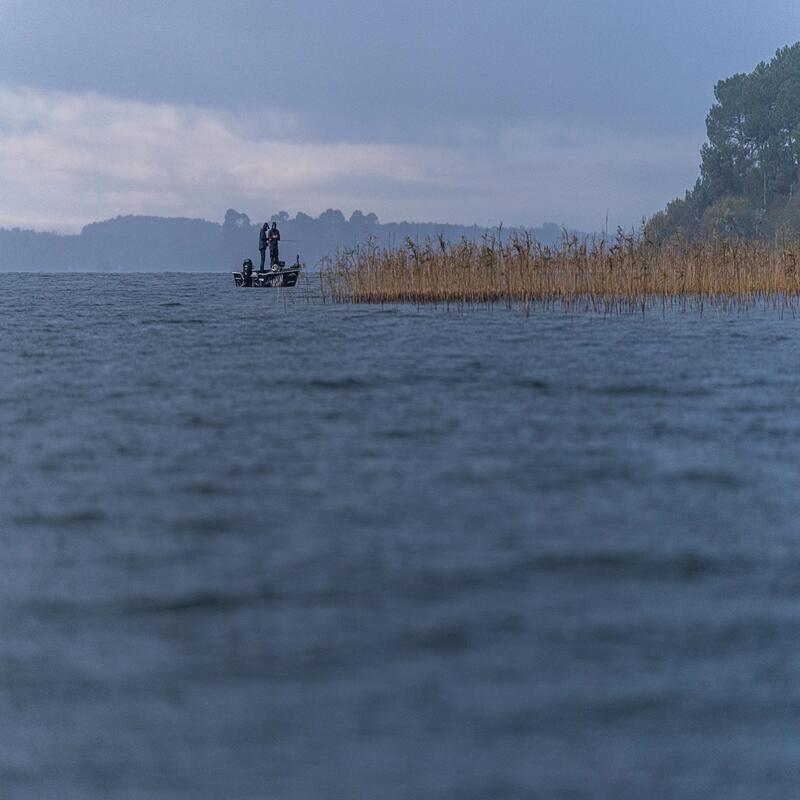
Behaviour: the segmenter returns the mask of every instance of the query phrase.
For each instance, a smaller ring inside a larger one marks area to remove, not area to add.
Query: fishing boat
[[[298,255],[296,263],[287,268],[284,262],[280,261],[271,270],[254,270],[252,263],[249,259],[245,260],[241,271],[233,272],[234,280],[236,287],[247,288],[288,288],[296,285],[302,267]]]

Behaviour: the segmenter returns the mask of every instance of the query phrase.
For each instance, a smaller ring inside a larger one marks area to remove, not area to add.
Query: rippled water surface
[[[236,291],[224,275],[2,275],[0,284],[0,796],[28,800],[86,798],[288,798],[628,798],[779,799],[795,796],[800,776],[800,322],[773,312],[603,316],[355,306],[308,304],[303,292]]]

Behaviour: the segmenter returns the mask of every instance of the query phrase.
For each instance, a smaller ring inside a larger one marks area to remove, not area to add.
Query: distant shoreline
[[[229,208],[222,224],[199,219],[134,216],[120,217],[87,225],[77,234],[62,234],[0,228],[0,271],[77,271],[122,272],[151,271],[154,264],[163,265],[163,271],[194,272],[224,271],[240,267],[244,258],[257,258],[259,221],[252,222],[246,214]],[[293,261],[298,256],[312,270],[326,257],[331,256],[340,248],[350,248],[371,240],[382,247],[399,247],[407,238],[422,241],[427,238],[443,236],[446,240],[477,239],[486,229],[476,225],[407,222],[381,223],[375,215],[355,212],[347,219],[340,211],[331,209],[314,218],[300,212],[293,217],[283,212],[272,216],[282,233],[281,252]],[[510,229],[529,233],[544,244],[556,244],[563,235],[563,227],[553,222],[537,227]]]

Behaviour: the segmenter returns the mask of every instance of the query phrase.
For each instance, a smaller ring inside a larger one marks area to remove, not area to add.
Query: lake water
[[[228,275],[5,275],[0,276],[0,796],[16,800],[127,799],[586,798],[781,799],[797,795],[800,763],[800,322],[772,310],[608,316],[577,314],[322,305],[293,292],[236,291]]]

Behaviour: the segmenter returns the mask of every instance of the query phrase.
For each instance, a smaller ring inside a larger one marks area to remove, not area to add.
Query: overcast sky
[[[280,210],[317,214],[328,207],[376,212],[383,221],[407,220],[516,225],[553,221],[590,231],[603,228],[607,211],[611,224],[633,225],[694,184],[715,81],[769,59],[778,47],[800,40],[800,4],[795,0],[660,0],[589,0],[316,2],[182,1],[0,0],[0,226],[72,231],[91,221],[129,213],[203,217],[220,221],[229,206],[247,212],[256,221]]]

